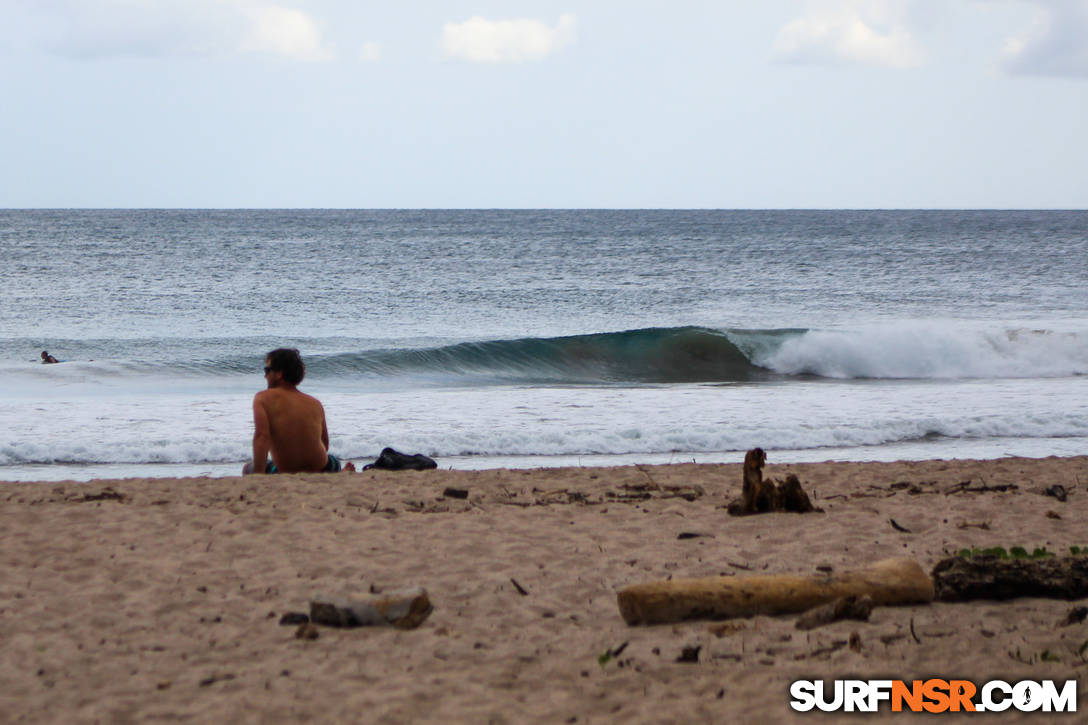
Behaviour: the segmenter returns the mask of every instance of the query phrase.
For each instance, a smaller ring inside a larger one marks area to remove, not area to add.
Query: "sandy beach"
[[[29,723],[260,722],[634,723],[791,722],[814,718],[790,710],[789,684],[796,679],[862,679],[1077,680],[1081,710],[1088,708],[1088,622],[1062,624],[1072,609],[1087,602],[1035,598],[877,607],[868,621],[842,621],[802,632],[791,615],[628,627],[617,609],[617,591],[629,585],[669,578],[841,572],[890,557],[912,557],[928,572],[942,558],[971,547],[1042,547],[1061,555],[1088,543],[1088,457],[882,463],[776,464],[771,450],[765,474],[776,479],[794,472],[823,513],[730,517],[724,508],[741,490],[741,466],[690,464],[561,469],[352,473],[216,479],[134,479],[68,483],[0,484],[3,566],[0,581],[0,721]],[[317,639],[303,639],[279,620],[321,596],[366,596],[414,586],[424,587],[435,609],[418,629],[317,627]],[[993,722],[1083,721],[1083,713],[1049,716],[1011,711],[981,717]],[[911,714],[817,715],[817,721],[913,719]],[[1064,502],[1045,491],[1057,484],[1069,493]]]

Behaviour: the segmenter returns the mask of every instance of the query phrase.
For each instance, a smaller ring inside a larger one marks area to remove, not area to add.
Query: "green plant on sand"
[[[1056,556],[1053,552],[1048,551],[1045,547],[1037,547],[1029,553],[1024,547],[1015,546],[1007,550],[1003,547],[996,547],[961,549],[958,555],[964,558],[970,558],[982,556],[991,556],[1003,559],[1036,559]],[[1074,555],[1078,554],[1078,547],[1070,547]]]

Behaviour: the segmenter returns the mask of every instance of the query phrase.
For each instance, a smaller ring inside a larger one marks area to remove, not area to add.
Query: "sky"
[[[0,0],[0,207],[357,208],[1088,208],[1088,0],[445,0]]]

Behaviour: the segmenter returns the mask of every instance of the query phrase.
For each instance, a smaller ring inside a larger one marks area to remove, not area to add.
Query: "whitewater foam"
[[[974,325],[911,321],[854,329],[814,330],[783,340],[778,348],[765,352],[753,361],[779,373],[794,375],[808,374],[841,379],[858,378],[881,379],[1018,378],[1063,377],[1088,374],[1088,333],[1073,331],[1059,332],[1042,329],[978,327]]]
[[[945,438],[958,440],[1088,438],[1088,377],[1023,381],[821,381],[736,385],[682,384],[613,387],[507,386],[360,392],[317,381],[304,387],[325,403],[333,452],[350,459],[372,458],[386,445],[439,458],[450,456],[682,454],[742,450],[755,446],[784,449],[882,445]],[[0,443],[0,466],[40,463],[219,463],[246,460],[250,454],[252,391],[210,396],[125,394],[96,399],[91,406],[62,399],[37,401],[34,413]],[[20,401],[0,403],[0,418],[17,416]]]

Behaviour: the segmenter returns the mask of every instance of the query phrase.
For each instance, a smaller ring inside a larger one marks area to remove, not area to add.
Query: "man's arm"
[[[321,440],[326,452],[328,452],[329,448],[329,438],[326,421],[324,414],[323,407],[321,412],[322,418],[322,425]]]
[[[254,473],[265,473],[266,463],[271,446],[271,428],[268,413],[263,403],[261,394],[257,394],[254,398],[253,404],[254,424],[254,433],[252,449],[253,453],[252,467]]]

